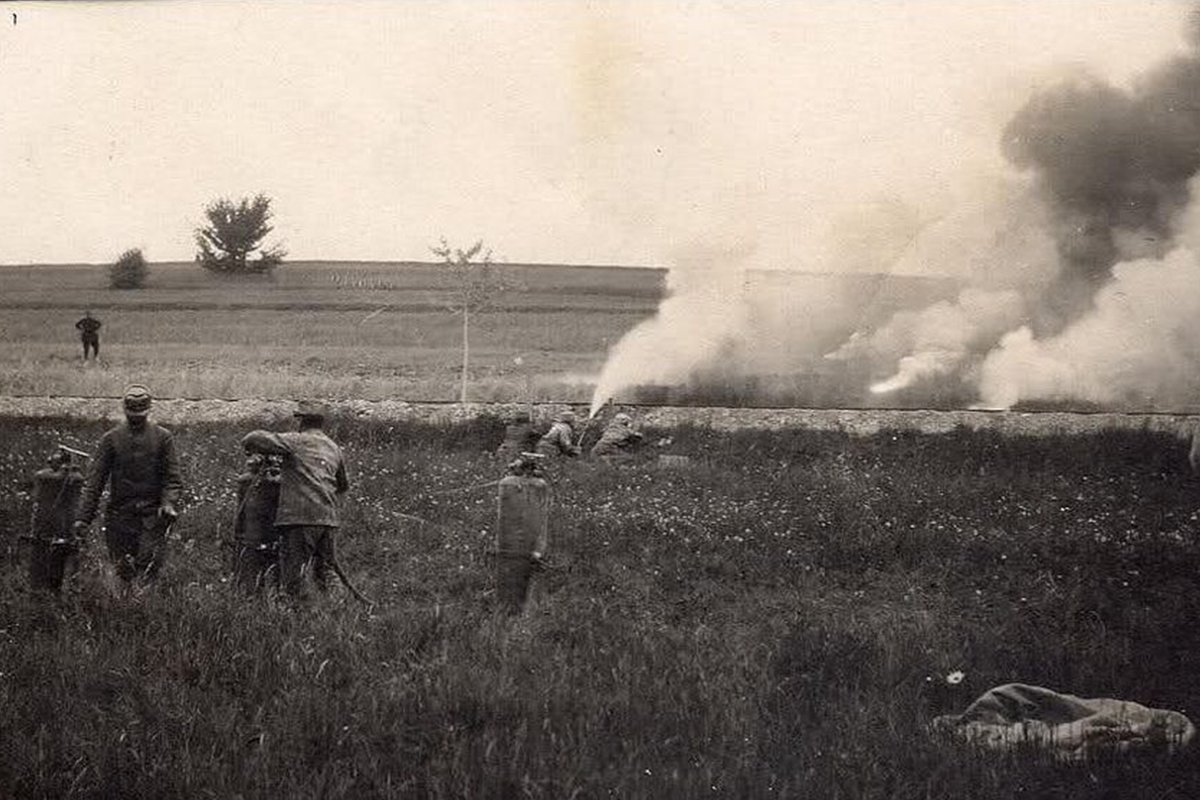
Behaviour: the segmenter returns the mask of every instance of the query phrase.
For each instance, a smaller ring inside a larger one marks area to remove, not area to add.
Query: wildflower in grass
[[[954,671],[946,676],[946,682],[950,685],[959,685],[965,678],[965,673],[961,671]]]

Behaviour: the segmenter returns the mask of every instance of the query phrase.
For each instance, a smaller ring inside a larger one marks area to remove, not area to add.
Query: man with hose
[[[350,488],[342,449],[322,430],[328,413],[322,404],[304,401],[295,413],[299,430],[295,432],[275,433],[262,430],[254,430],[241,441],[246,451],[283,456],[278,507],[275,516],[275,526],[279,534],[281,579],[285,591],[298,600],[307,601],[311,596],[308,586],[309,576],[322,594],[328,592],[329,571],[338,572],[335,550],[335,536],[340,525],[337,500]]]

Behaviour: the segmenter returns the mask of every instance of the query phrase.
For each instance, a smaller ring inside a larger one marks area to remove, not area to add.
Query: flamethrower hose
[[[335,553],[330,560],[330,564],[334,572],[349,592],[359,601],[369,608],[373,608],[376,604],[355,587],[343,570]]]

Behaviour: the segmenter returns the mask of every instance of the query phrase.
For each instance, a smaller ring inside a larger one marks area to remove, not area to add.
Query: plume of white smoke
[[[1200,110],[1194,102],[1200,79],[1200,16],[1194,12],[1190,21],[1191,47],[1140,77],[1126,90],[1084,72],[1076,72],[1034,94],[1008,123],[1001,138],[1003,152],[1013,165],[1024,171],[1040,202],[1035,227],[1054,237],[1051,280],[1020,285],[1027,320],[1000,338],[1006,315],[971,317],[981,310],[938,304],[919,314],[899,317],[875,336],[855,341],[856,348],[889,337],[911,342],[912,350],[900,358],[895,373],[870,387],[877,393],[902,389],[925,377],[963,371],[968,349],[993,342],[997,345],[977,370],[982,406],[1008,408],[1023,400],[1084,400],[1105,405],[1172,407],[1190,403],[1198,384],[1192,377],[1200,339],[1193,321],[1200,305],[1196,249],[1178,243],[1188,237],[1182,220],[1195,219],[1195,176],[1200,167]],[[1002,259],[996,262],[1003,272],[1010,266]]]
[[[830,375],[844,383],[838,402],[852,402],[866,384],[878,394],[906,389],[910,403],[925,386],[936,396],[938,378],[975,382],[984,359],[1006,332],[1028,325],[1030,342],[1054,335],[1085,314],[1117,262],[1143,256],[1160,257],[1171,247],[1164,224],[1187,199],[1181,188],[1200,163],[1200,118],[1191,99],[1200,80],[1200,54],[1180,55],[1128,89],[1079,73],[1060,84],[1043,84],[1004,127],[1000,152],[968,146],[942,169],[912,169],[938,150],[889,148],[886,160],[871,163],[872,148],[856,150],[855,164],[827,154],[828,168],[818,169],[802,149],[793,158],[783,145],[771,161],[739,165],[698,150],[714,183],[728,183],[727,192],[704,192],[684,179],[696,173],[668,175],[662,184],[676,186],[675,196],[640,193],[657,201],[633,207],[622,191],[609,198],[635,226],[659,230],[662,241],[720,241],[730,225],[758,228],[737,240],[757,243],[756,265],[719,248],[691,259],[671,259],[670,294],[654,317],[627,335],[609,354],[593,398],[593,407],[638,384],[689,384],[693,378],[738,380],[741,376]],[[843,285],[865,289],[847,305],[843,288],[799,300],[816,282],[785,284],[771,304],[742,292],[750,266],[840,275]],[[601,171],[616,162],[637,164],[648,136],[624,137],[604,129],[605,146],[628,158],[596,158]],[[734,132],[705,130],[730,146],[710,151],[754,155],[768,150],[745,129]],[[845,275],[852,270],[884,276],[952,276],[958,283],[955,289],[889,280],[855,282]],[[861,211],[849,224],[836,225],[819,244],[811,220],[833,217],[849,205]],[[701,217],[704,209],[715,223],[698,236],[679,237],[679,218]],[[669,115],[652,115],[668,133],[687,115],[684,107]],[[639,180],[657,180],[654,168],[628,169]],[[843,366],[820,361],[820,354],[851,337],[830,356]],[[893,313],[919,304],[925,311]],[[787,169],[802,162],[808,171]]]
[[[680,251],[668,276],[668,294],[654,316],[635,327],[610,351],[593,394],[590,413],[593,417],[606,402],[619,396],[622,391],[641,384],[679,385],[687,383],[696,368],[713,362],[729,344],[736,332],[744,328],[745,305],[739,301],[746,267],[754,248],[744,243],[719,247],[693,246]]]
[[[955,302],[939,302],[919,312],[900,313],[866,341],[865,346],[876,352],[883,352],[898,346],[908,353],[899,359],[895,373],[883,380],[875,382],[870,388],[876,395],[908,388],[923,380],[953,373],[969,358],[992,344],[998,336],[1019,321],[1024,311],[1024,303],[1019,293],[1010,289],[994,292],[972,288],[962,290]]]
[[[979,181],[947,211],[922,226],[893,266],[901,274],[928,273],[957,276],[968,285],[952,299],[939,300],[921,310],[900,310],[877,330],[858,329],[843,345],[825,357],[832,360],[867,363],[878,378],[869,386],[872,394],[885,394],[919,386],[921,382],[968,371],[995,345],[1001,335],[1022,322],[1029,309],[1024,296],[1052,280],[1058,267],[1054,239],[1047,231],[1045,209],[1029,186],[1013,180]]]
[[[1180,221],[1186,228],[1177,238],[1181,244],[1162,258],[1145,258],[1119,263],[1112,269],[1112,278],[1094,297],[1092,309],[1059,333],[1038,339],[1027,326],[1005,335],[982,365],[980,379],[981,407],[1009,408],[1024,400],[1082,400],[1098,404],[1153,409],[1196,408],[1200,389],[1200,262],[1200,204],[1193,202]]]

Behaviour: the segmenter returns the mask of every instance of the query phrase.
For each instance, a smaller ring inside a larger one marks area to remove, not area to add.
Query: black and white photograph
[[[1200,797],[1200,142],[1200,0],[0,0],[0,798],[16,800],[611,800],[730,798],[794,800],[1189,800]]]

